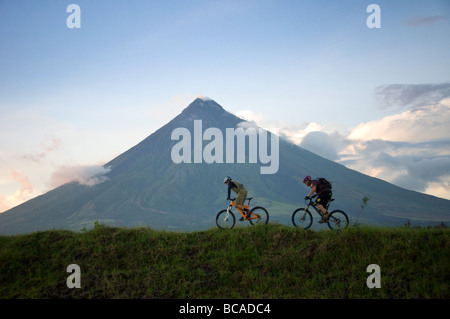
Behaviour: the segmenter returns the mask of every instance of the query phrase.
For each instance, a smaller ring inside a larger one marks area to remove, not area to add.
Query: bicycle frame
[[[242,216],[243,217],[245,218],[246,214],[245,214],[235,205],[235,201],[232,200],[227,210],[227,212],[226,219],[227,219],[231,210],[232,206],[234,206],[239,212]],[[259,217],[252,214],[247,220],[253,219],[257,219]],[[246,208],[250,211],[249,209],[250,205],[250,200],[252,199],[248,199],[248,204],[243,206]]]
[[[309,203],[306,204],[302,218],[305,218],[305,214],[306,215],[309,208],[309,207],[313,207],[316,212],[322,217],[322,213],[319,208],[318,208],[316,204],[313,203],[312,198],[314,198],[317,196],[313,196],[313,197],[309,199]],[[328,208],[330,203],[333,199],[326,205],[325,209],[328,210]]]

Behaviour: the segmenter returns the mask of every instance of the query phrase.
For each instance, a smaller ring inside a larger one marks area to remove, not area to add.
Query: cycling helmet
[[[224,184],[225,183],[231,180],[231,177],[227,176],[224,180]]]
[[[309,176],[307,176],[303,179],[303,183],[308,182],[306,181],[311,181],[311,176],[307,175]]]

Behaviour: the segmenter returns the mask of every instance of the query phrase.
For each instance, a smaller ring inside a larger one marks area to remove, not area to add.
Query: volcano
[[[101,183],[91,186],[82,185],[75,181],[63,185],[0,214],[0,234],[18,234],[51,229],[79,230],[92,228],[95,222],[108,225],[129,227],[146,226],[156,229],[179,230],[199,230],[214,227],[216,213],[228,205],[226,188],[223,183],[224,177],[229,176],[244,184],[253,200],[252,204],[266,207],[270,215],[270,221],[290,224],[290,216],[295,208],[304,206],[304,197],[309,190],[300,182],[305,175],[316,177],[323,176],[332,182],[334,202],[330,208],[345,210],[353,221],[361,209],[360,205],[365,195],[371,198],[359,220],[364,223],[384,225],[400,225],[409,220],[413,225],[431,225],[450,221],[450,201],[401,188],[384,181],[363,174],[310,152],[282,138],[278,140],[278,151],[272,143],[266,155],[271,154],[277,165],[271,173],[263,174],[261,168],[270,165],[259,157],[252,161],[251,137],[247,135],[243,161],[237,150],[230,157],[228,141],[219,142],[217,133],[222,131],[222,138],[228,137],[227,130],[256,126],[228,112],[213,100],[197,98],[175,118],[136,145],[104,165],[108,170]],[[189,133],[192,140],[181,150],[182,137],[173,132]],[[201,157],[196,159],[196,154],[214,156],[215,162]],[[216,136],[205,139],[207,129],[214,130]],[[217,147],[211,152],[212,143]],[[174,161],[174,154],[180,157]],[[179,158],[190,159],[182,162]]]

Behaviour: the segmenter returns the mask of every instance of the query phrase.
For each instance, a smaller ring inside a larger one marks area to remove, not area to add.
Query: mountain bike
[[[267,211],[264,207],[258,206],[251,209],[250,212],[251,215],[247,218],[245,213],[235,206],[235,198],[230,200],[231,202],[227,209],[222,210],[217,214],[216,219],[216,223],[219,229],[231,229],[234,227],[236,220],[234,213],[232,211],[232,207],[234,206],[242,216],[239,221],[248,221],[252,225],[258,224],[262,224],[266,225],[269,220],[269,215]],[[247,199],[248,201],[247,205],[243,205],[248,210],[250,206],[250,202],[253,198],[251,197]]]
[[[292,217],[292,222],[295,227],[300,227],[304,229],[307,229],[311,227],[313,220],[312,213],[308,210],[311,206],[322,218],[323,214],[322,213],[313,200],[318,195],[313,195],[306,204],[305,208],[299,208],[293,212]],[[325,221],[330,229],[338,231],[342,230],[348,227],[349,221],[347,214],[341,210],[333,210],[328,216]],[[335,200],[331,198],[325,208],[328,210],[330,203]]]

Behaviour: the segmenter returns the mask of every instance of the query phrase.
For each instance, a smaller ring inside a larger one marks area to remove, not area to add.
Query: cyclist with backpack
[[[307,186],[312,188],[308,196],[305,197],[305,199],[309,199],[315,193],[317,194],[317,198],[315,203],[322,213],[322,218],[318,223],[325,223],[327,218],[329,214],[325,208],[330,200],[332,196],[332,190],[331,183],[324,178],[319,178],[312,181],[311,176],[307,175],[303,180],[303,183]]]

